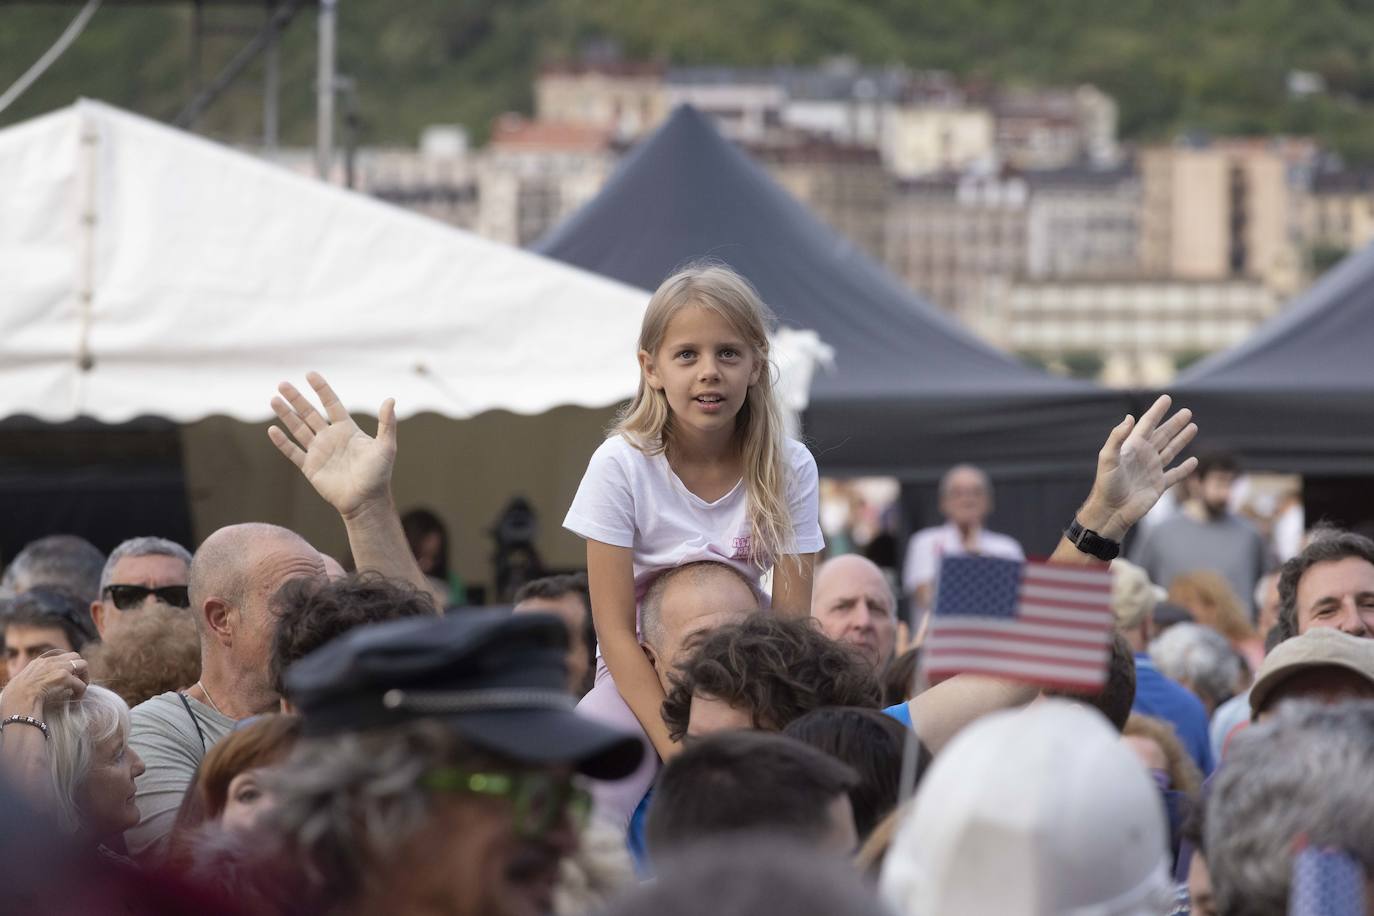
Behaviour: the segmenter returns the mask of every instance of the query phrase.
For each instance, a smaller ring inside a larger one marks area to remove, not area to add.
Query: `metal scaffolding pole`
[[[279,46],[280,42],[280,32],[274,29],[265,49],[263,99],[263,146],[266,151],[275,152],[278,146],[279,130],[280,62]],[[276,20],[277,0],[268,0],[267,12],[269,24]]]
[[[192,40],[188,70],[188,80],[189,96],[192,100],[199,95],[201,91],[202,49],[204,26],[204,12],[201,0],[195,0],[192,11]]]
[[[335,95],[336,49],[336,22],[337,0],[320,0],[318,30],[317,120],[316,165],[318,176],[327,180],[333,158],[333,138]]]
[[[207,85],[175,116],[173,122],[177,127],[190,128],[205,110],[242,75],[260,53],[275,46],[280,34],[300,7],[300,0],[293,0],[286,5],[276,9],[271,18],[247,44],[237,52],[216,77]],[[272,120],[275,127],[276,119],[274,113]]]

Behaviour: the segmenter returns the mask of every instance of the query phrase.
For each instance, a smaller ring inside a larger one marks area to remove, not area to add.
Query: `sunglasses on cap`
[[[117,609],[124,611],[134,609],[140,606],[150,594],[166,605],[184,609],[190,606],[188,587],[184,585],[153,588],[137,585],[114,584],[105,587],[104,592],[109,595]]]
[[[517,834],[527,837],[542,837],[566,816],[578,831],[585,826],[591,812],[591,795],[567,778],[541,772],[500,773],[467,771],[455,768],[441,768],[427,773],[422,784],[433,790],[452,793],[469,794],[507,799],[514,804]]]

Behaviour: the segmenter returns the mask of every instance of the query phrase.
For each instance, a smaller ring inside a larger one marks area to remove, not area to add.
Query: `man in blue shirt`
[[[1112,565],[1113,589],[1112,600],[1118,630],[1133,650],[1136,666],[1136,691],[1132,711],[1162,719],[1172,724],[1181,742],[1205,776],[1214,770],[1214,760],[1208,732],[1208,715],[1201,701],[1187,689],[1166,677],[1155,668],[1146,650],[1153,635],[1153,610],[1159,596],[1143,569],[1118,558]]]

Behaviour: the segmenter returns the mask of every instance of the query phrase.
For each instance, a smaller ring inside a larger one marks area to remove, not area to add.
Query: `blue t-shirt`
[[[637,877],[644,880],[653,876],[648,854],[646,832],[647,818],[653,795],[653,787],[651,786],[639,803],[633,813],[627,829],[627,847],[633,862]]]
[[[908,703],[904,702],[899,704],[885,708],[884,713],[900,722],[908,728],[914,728]]]
[[[1136,670],[1136,692],[1132,712],[1163,719],[1173,724],[1181,742],[1197,764],[1205,777],[1211,774],[1215,766],[1208,731],[1208,718],[1205,708],[1199,699],[1184,687],[1161,674],[1153,665],[1147,654],[1137,652],[1135,656]]]

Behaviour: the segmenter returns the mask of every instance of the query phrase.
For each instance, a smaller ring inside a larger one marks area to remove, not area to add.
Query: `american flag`
[[[1290,891],[1289,916],[1363,916],[1365,912],[1365,877],[1361,864],[1344,851],[1308,846],[1295,855]]]
[[[975,673],[1091,692],[1105,685],[1114,621],[1111,605],[1111,573],[1105,569],[962,555],[944,557],[940,571],[934,613],[925,645],[923,662],[927,679],[933,683],[958,673]]]

